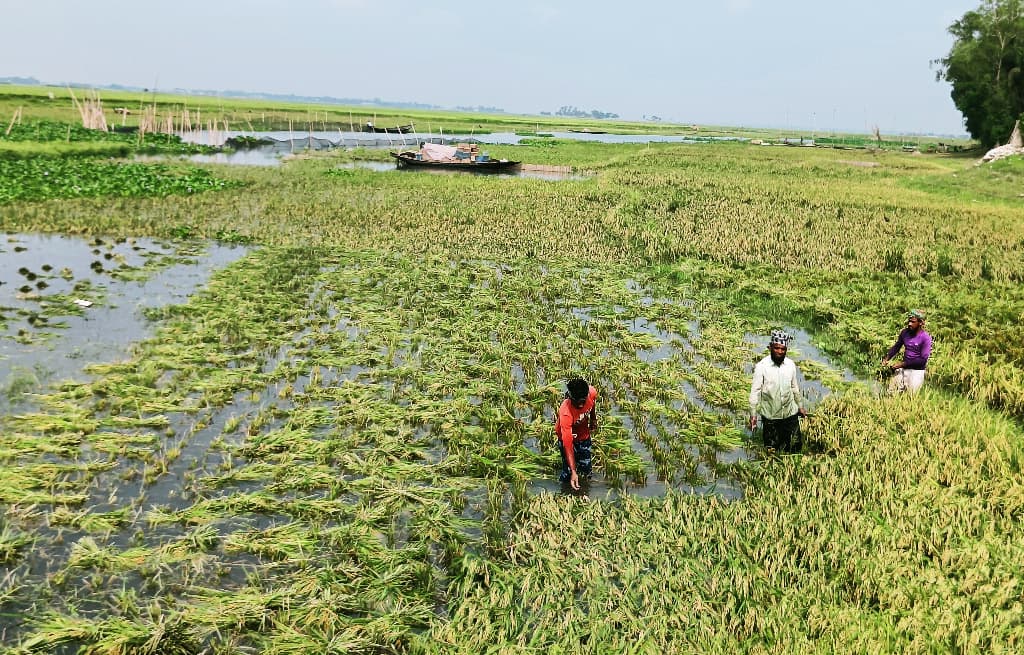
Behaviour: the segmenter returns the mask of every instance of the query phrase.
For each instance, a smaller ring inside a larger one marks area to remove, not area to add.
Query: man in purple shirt
[[[889,386],[889,392],[894,393],[905,391],[913,393],[919,390],[923,384],[926,366],[932,349],[932,337],[924,330],[925,315],[921,310],[915,309],[908,313],[907,327],[900,332],[896,341],[882,360],[882,366],[890,366],[896,372]],[[905,350],[903,360],[890,364],[890,361],[901,349]]]

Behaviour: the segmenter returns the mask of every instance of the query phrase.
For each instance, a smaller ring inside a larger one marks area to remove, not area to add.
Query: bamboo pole
[[[20,125],[21,119],[21,114],[22,108],[20,107],[16,109],[7,128],[5,132],[5,136],[10,135],[16,120]]]

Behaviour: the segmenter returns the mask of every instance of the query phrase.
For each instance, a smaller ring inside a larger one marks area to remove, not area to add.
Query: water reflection
[[[27,234],[0,234],[0,386],[7,388],[17,381],[36,388],[55,380],[86,377],[82,369],[88,364],[127,356],[130,346],[151,334],[154,326],[143,316],[144,309],[183,302],[208,279],[212,272],[246,255],[247,248],[207,244],[202,251],[184,252],[180,246],[149,239],[86,239],[74,236]],[[7,395],[0,397],[0,410],[24,398]],[[154,271],[141,273],[156,261],[163,261]]]

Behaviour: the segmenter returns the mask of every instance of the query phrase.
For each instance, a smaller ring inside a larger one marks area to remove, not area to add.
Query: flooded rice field
[[[30,234],[0,234],[0,391],[0,409],[18,405],[23,392],[37,392],[48,384],[81,374],[84,365],[126,357],[132,344],[150,336],[151,326],[145,315],[148,309],[183,302],[207,281],[211,273],[244,255],[244,248],[209,245],[199,248],[144,239],[87,239],[69,236]]]
[[[395,595],[425,612],[386,618],[416,625],[447,610],[433,580],[449,561],[501,548],[517,513],[533,495],[566,492],[554,479],[558,463],[551,424],[568,375],[585,375],[600,391],[600,425],[595,436],[597,473],[581,493],[594,499],[686,493],[714,496],[726,502],[742,498],[744,472],[760,464],[760,451],[743,428],[750,365],[763,353],[763,340],[733,328],[721,309],[683,297],[655,280],[636,279],[624,270],[435,259],[304,249],[247,249],[6,234],[1,269],[4,331],[0,376],[5,382],[0,500],[8,506],[4,528],[22,543],[0,590],[14,611],[0,618],[6,636],[24,635],[21,612],[100,622],[115,607],[180,616],[215,644],[229,603],[280,589],[284,579],[302,586],[346,570],[345,588],[352,597]],[[799,332],[793,351],[819,397],[847,379]],[[52,628],[35,626],[41,643],[79,643]],[[380,570],[410,576],[395,591]],[[349,612],[357,620],[376,611],[356,601]]]

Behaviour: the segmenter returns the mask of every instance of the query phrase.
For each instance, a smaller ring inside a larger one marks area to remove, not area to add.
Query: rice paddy
[[[191,195],[25,199],[0,203],[4,409],[0,433],[0,631],[6,652],[170,653],[733,652],[1014,652],[1023,646],[1021,419],[1024,409],[1021,203],[1001,186],[1013,168],[969,169],[958,158],[757,147],[745,144],[552,144],[491,147],[492,154],[584,172],[573,180],[425,175],[352,166],[387,156],[362,149],[316,154],[274,168],[210,166],[224,185]],[[744,427],[750,372],[772,327],[791,329],[810,404],[803,455],[769,456]],[[559,487],[552,421],[567,376],[584,375],[599,389],[595,478],[577,495]],[[921,397],[880,397],[872,375],[909,305],[926,307],[937,346]]]

